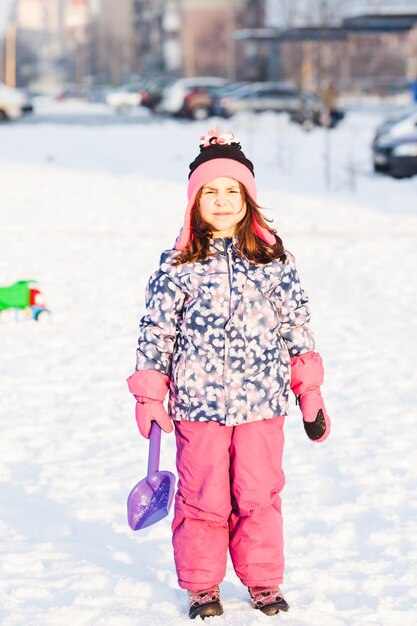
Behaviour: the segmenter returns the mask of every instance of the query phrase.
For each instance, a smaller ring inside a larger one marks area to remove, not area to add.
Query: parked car
[[[373,145],[373,166],[375,171],[385,173],[396,178],[401,178],[410,177],[417,174],[417,132],[399,137],[383,137]]]
[[[377,127],[373,141],[373,146],[381,140],[387,139],[391,137],[398,137],[408,133],[412,133],[417,130],[417,106],[412,106],[386,119]]]
[[[211,100],[210,111],[210,115],[215,115],[214,107],[217,107],[220,100],[228,98],[231,94],[235,93],[241,89],[245,88],[253,84],[253,83],[246,81],[241,81],[239,82],[235,82],[227,83],[219,87],[215,87],[210,91]]]
[[[27,104],[27,96],[16,88],[9,87],[0,81],[0,120],[5,119],[17,119],[23,114],[25,105]]]
[[[141,103],[142,98],[141,94],[144,86],[144,82],[133,82],[108,91],[106,98],[106,103],[117,111],[120,112],[126,111],[130,109],[138,107]]]
[[[302,98],[301,92],[294,87],[283,83],[273,82],[257,82],[259,83],[247,84],[229,93],[219,95],[213,103],[212,109],[214,114],[223,117],[227,118],[242,111],[248,111],[261,112],[265,111],[286,112],[299,121],[307,115],[307,111],[310,107],[308,101]]]
[[[67,84],[64,88],[55,95],[55,100],[58,102],[62,102],[70,100],[79,100],[83,98],[84,94],[83,89],[79,86],[75,84]]]
[[[404,121],[409,126],[408,120],[417,114],[417,105],[414,105],[403,109],[397,113],[386,118],[376,129],[373,141],[373,144],[377,143],[381,138],[389,135],[392,133],[402,135],[404,132]],[[409,128],[405,131],[409,130]]]
[[[42,293],[35,287],[36,281],[32,280],[22,280],[9,285],[0,287],[0,320],[11,318],[18,320],[32,320],[39,321],[49,316],[50,312],[46,307]]]
[[[177,79],[171,77],[155,76],[144,81],[141,93],[141,105],[155,112],[159,110],[159,106],[163,96],[163,91]]]
[[[178,116],[190,116],[190,109],[189,104],[186,100],[187,95],[200,89],[211,89],[226,84],[226,80],[218,77],[195,77],[191,78],[181,78],[176,80],[164,89],[161,101],[158,109],[163,113]]]
[[[104,85],[92,85],[85,90],[84,94],[84,98],[87,102],[96,103],[106,103],[107,96],[112,89],[111,87]]]
[[[185,96],[184,101],[183,109],[181,114],[186,117],[196,120],[201,120],[206,119],[212,115],[213,115],[212,107],[214,98],[218,90],[218,87],[199,86],[193,89]]]

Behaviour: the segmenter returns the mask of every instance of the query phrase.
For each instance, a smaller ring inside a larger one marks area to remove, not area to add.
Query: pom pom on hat
[[[195,170],[204,163],[214,159],[225,158],[237,161],[248,168],[254,178],[254,167],[252,162],[246,157],[241,148],[240,140],[234,136],[233,131],[230,130],[220,135],[220,128],[216,127],[214,130],[210,130],[206,135],[200,137],[200,153],[189,166],[190,170],[189,179]]]
[[[233,131],[230,130],[225,133],[221,135],[220,132],[220,127],[217,126],[214,130],[209,130],[207,134],[200,137],[200,148],[215,144],[222,145],[230,145],[234,144],[241,148],[240,144],[240,140],[234,136]]]
[[[225,177],[231,178],[242,183],[252,200],[256,202],[257,192],[254,176],[254,168],[252,163],[244,154],[241,148],[239,139],[235,137],[232,131],[221,134],[220,128],[216,127],[200,138],[200,153],[190,165],[189,181],[187,190],[188,200],[183,228],[176,242],[176,250],[183,250],[189,243],[191,236],[191,212],[199,189],[214,178]],[[255,233],[269,245],[275,245],[275,236],[255,220],[253,225]]]

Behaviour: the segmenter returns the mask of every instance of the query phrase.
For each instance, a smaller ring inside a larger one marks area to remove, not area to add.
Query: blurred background
[[[228,0],[41,0],[2,0],[0,7],[0,120],[14,120],[35,113],[37,121],[46,121],[45,98],[49,98],[48,120],[52,119],[51,103],[72,102],[101,105],[101,109],[90,107],[90,121],[113,115],[112,123],[132,122],[132,115],[147,113],[149,122],[160,116],[204,121],[208,117],[228,118],[241,113],[284,113],[306,131],[319,126],[334,128],[357,106],[378,106],[382,117],[373,121],[372,149],[369,153],[374,171],[400,177],[417,174],[417,0]]]
[[[341,94],[390,96],[407,92],[415,81],[417,74],[417,0],[249,0],[111,0],[3,0],[0,4],[0,79],[11,87],[23,87],[34,92],[57,94],[71,90],[79,96],[100,96],[105,89],[144,79],[213,76],[233,81],[285,81],[300,89],[317,93],[323,86],[323,81],[333,81]]]

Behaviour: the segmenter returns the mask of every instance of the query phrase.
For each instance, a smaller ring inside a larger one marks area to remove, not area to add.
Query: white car
[[[21,116],[27,99],[25,95],[16,89],[8,86],[0,81],[0,119],[16,119]]]
[[[139,106],[141,102],[143,86],[140,82],[134,82],[119,87],[108,92],[106,96],[106,101],[108,105],[114,108],[118,111],[128,110]]]
[[[165,89],[159,106],[159,110],[164,113],[168,113],[172,115],[182,115],[187,94],[196,89],[207,87],[209,88],[222,86],[226,84],[226,79],[215,77],[191,77],[189,78],[182,78],[175,81],[167,87]]]

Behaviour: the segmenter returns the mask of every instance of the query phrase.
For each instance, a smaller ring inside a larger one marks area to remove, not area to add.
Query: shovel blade
[[[157,471],[139,482],[131,491],[128,497],[127,504],[128,523],[132,530],[138,530],[152,525],[165,517],[169,512],[172,502],[175,484],[175,475],[168,471]]]

